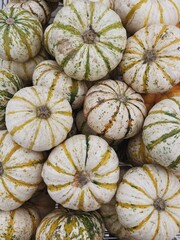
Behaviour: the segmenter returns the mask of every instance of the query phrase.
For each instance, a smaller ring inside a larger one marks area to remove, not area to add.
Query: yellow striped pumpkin
[[[94,2],[98,2],[102,4],[103,4],[109,8],[113,9],[114,0],[90,0],[88,1]],[[72,4],[70,3],[74,3],[75,0],[63,0],[63,5],[66,6]]]
[[[120,16],[125,27],[129,32],[133,33],[146,26],[148,26],[154,24],[160,24],[175,25],[179,22],[180,12],[180,4],[179,0],[155,0],[157,1],[149,0],[128,0],[130,1],[122,0],[114,0],[114,9]]]
[[[23,87],[23,83],[22,82],[18,77],[18,76],[13,73],[12,73],[5,69],[0,67],[0,128],[1,130],[6,128],[5,125],[5,114],[6,106],[8,102],[13,96],[17,91]]]
[[[42,153],[38,153],[27,149],[25,149],[20,146],[13,141],[9,133],[5,130],[0,130],[0,153],[1,157],[0,164],[0,209],[6,211],[12,210],[17,208],[23,204],[26,201],[31,198],[31,197],[37,189],[39,184],[42,180],[41,175],[42,167],[44,158]]]
[[[176,96],[178,97],[174,97],[167,99],[165,99],[156,104],[150,111],[144,123],[142,135],[143,141],[146,147],[149,154],[155,161],[161,165],[170,169],[175,170],[180,173],[180,114],[180,96]]]
[[[104,231],[104,225],[101,217],[98,212],[91,212],[91,213],[76,211],[70,211],[61,207],[61,208],[55,210],[51,213],[46,216],[41,222],[37,230],[36,235],[36,240],[45,240],[45,239],[49,240],[53,239],[70,240],[74,239],[91,240],[101,240],[103,239]]]
[[[106,203],[110,201],[114,195],[116,191],[119,178],[119,163],[118,158],[114,150],[110,147],[106,141],[99,137],[91,135],[87,136],[79,134],[81,135],[76,135],[68,139],[57,147],[53,149],[43,167],[42,176],[47,186],[49,194],[53,200],[65,207],[76,210],[91,211],[98,209],[102,203]]]
[[[22,62],[24,62],[37,55],[40,50],[43,33],[41,24],[37,18],[31,13],[26,10],[19,8],[15,8],[11,7],[4,10],[0,10],[0,30],[1,28],[0,35],[0,58],[4,60]]]
[[[116,202],[117,200],[116,209],[120,223],[124,226],[131,236],[138,240],[169,240],[174,238],[179,231],[180,227],[180,182],[173,173],[158,165],[146,164],[142,167],[131,168],[124,176],[123,179],[118,188],[116,196]]]
[[[13,61],[9,61],[1,59],[0,60],[0,67],[4,68],[18,75],[21,80],[23,80],[24,86],[28,86],[32,85],[32,77],[35,67],[41,62],[47,59],[48,59],[48,55],[44,49],[42,48],[38,54],[34,57],[23,63],[21,63]]]
[[[26,148],[31,149],[37,151],[43,151],[48,150],[54,147],[63,141],[64,141],[73,124],[72,111],[71,107],[68,101],[51,89],[45,87],[39,86],[33,86],[24,88],[17,92],[14,96],[8,103],[6,110],[6,126],[12,137],[18,144]]]
[[[89,89],[85,97],[84,106],[83,110],[85,118],[87,119],[87,123],[93,130],[99,134],[104,135],[108,139],[121,140],[119,139],[129,138],[133,136],[139,132],[143,124],[146,113],[146,108],[144,104],[143,98],[132,89],[128,87],[126,83],[116,80],[106,80],[98,83]]]
[[[35,208],[31,205],[25,205],[13,211],[0,211],[0,220],[1,218],[0,225],[0,239],[3,240],[16,240],[14,239],[21,240],[31,240],[34,235],[35,235],[36,231],[37,228],[40,222],[40,218],[36,208]]]
[[[126,44],[126,32],[118,15],[113,10],[109,9],[104,5],[100,3],[87,2],[83,1],[76,1],[68,6],[63,7],[57,14],[52,25],[48,27],[45,33],[45,46],[51,53],[67,75],[78,80],[88,80],[93,81],[101,79],[105,76],[119,64]]]
[[[46,60],[48,61],[44,61],[37,65],[33,74],[33,85],[42,86],[44,86],[49,88],[53,88],[58,93],[62,94],[62,96],[68,100],[72,106],[73,110],[74,109],[80,108],[83,103],[85,95],[87,91],[87,87],[85,82],[81,81],[78,81],[67,76],[56,62],[57,61],[50,60]]]
[[[129,38],[123,58],[120,66],[123,73],[123,78],[126,83],[133,88],[136,92],[143,93],[158,93],[167,91],[180,82],[180,74],[179,70],[180,66],[180,29],[175,26],[159,25],[153,25],[144,28],[135,33],[132,37]]]

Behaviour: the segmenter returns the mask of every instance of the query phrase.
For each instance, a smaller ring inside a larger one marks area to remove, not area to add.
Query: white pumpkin
[[[6,109],[6,126],[12,137],[18,144],[26,148],[31,149],[37,151],[43,151],[48,150],[56,146],[63,141],[64,141],[68,133],[71,129],[73,122],[72,113],[72,109],[68,101],[61,96],[62,95],[56,93],[53,89],[40,86],[35,86],[31,87],[27,87],[22,89],[15,94],[8,103]]]
[[[70,209],[88,211],[93,211],[100,208],[101,204],[109,202],[115,194],[119,177],[119,163],[118,158],[114,150],[108,144],[105,140],[97,136],[89,135],[91,136],[79,135],[75,135],[53,149],[43,167],[42,176],[47,186],[48,192],[52,199],[63,206]]]
[[[67,76],[62,70],[56,62],[57,61],[50,60],[46,60],[48,61],[44,61],[37,65],[33,74],[33,85],[42,86],[48,87],[49,89],[52,88],[59,93],[65,98],[69,101],[72,106],[73,110],[74,109],[80,108],[83,103],[85,95],[87,91],[87,87],[85,82],[81,81],[78,81]]]
[[[129,233],[133,237],[137,240],[170,240],[174,238],[179,231],[180,223],[180,182],[173,173],[158,165],[145,164],[143,167],[132,168],[124,175],[123,179],[118,188],[116,196],[116,200],[117,202],[116,207],[119,221]]]
[[[120,66],[123,73],[123,78],[125,82],[137,92],[142,93],[158,93],[167,91],[180,82],[180,43],[180,28],[175,26],[159,25],[152,25],[142,29],[135,33],[132,37],[128,38],[126,49]]]
[[[113,10],[109,9],[103,4],[99,3],[80,1],[78,0],[68,6],[62,8],[57,14],[52,25],[47,28],[45,32],[45,45],[48,50],[55,58],[57,62],[63,69],[67,75],[78,80],[88,80],[93,81],[101,79],[105,76],[118,65],[122,57],[122,54],[125,48],[126,42],[126,32],[118,15]]]
[[[102,4],[103,4],[109,8],[113,9],[113,6],[114,0],[83,0],[86,2],[90,1],[93,2],[98,2]],[[63,5],[66,6],[72,4],[70,3],[74,3],[75,0],[63,0]]]
[[[83,109],[84,115],[90,128],[99,134],[104,135],[108,139],[119,140],[132,137],[139,132],[143,124],[146,113],[146,108],[144,104],[143,98],[132,89],[128,87],[126,83],[116,80],[106,80],[98,83],[89,89],[85,97],[84,105]]]
[[[44,158],[42,153],[38,153],[27,149],[25,149],[20,146],[13,141],[9,133],[5,130],[0,130],[0,159],[1,157],[0,164],[0,209],[5,211],[9,211],[17,208],[30,198],[34,194],[42,180],[41,175],[42,167]]]

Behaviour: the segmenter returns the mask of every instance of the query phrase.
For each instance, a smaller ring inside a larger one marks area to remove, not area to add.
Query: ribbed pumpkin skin
[[[179,45],[180,37],[180,29],[174,26],[158,25],[153,25],[142,29],[137,32],[131,37],[128,40],[125,52],[120,66],[123,73],[123,77],[124,81],[136,91],[140,93],[159,93],[167,91],[180,82],[180,71],[179,73],[180,63]]]
[[[13,96],[17,91],[23,87],[23,83],[22,82],[18,77],[18,76],[14,74],[3,68],[0,68],[0,130],[5,129],[5,112],[6,106],[8,102]]]
[[[26,201],[31,198],[33,194],[37,189],[39,184],[42,180],[41,175],[42,168],[42,164],[44,159],[42,153],[35,152],[25,149],[13,142],[11,137],[9,133],[5,130],[0,130],[0,153],[1,157],[0,166],[1,164],[0,171],[0,177],[1,175],[0,182],[0,209],[6,211],[12,210],[19,207]]]
[[[116,198],[117,203],[116,206],[119,221],[133,237],[137,240],[169,240],[174,238],[179,231],[180,211],[180,185],[179,181],[174,174],[164,168],[157,165],[145,164],[142,168],[140,167],[130,169],[124,176],[122,182],[121,182],[117,191]],[[157,210],[157,198],[161,201],[162,205]]]
[[[149,155],[157,161],[161,165],[171,169],[176,170],[180,173],[180,147],[179,149],[180,143],[180,97],[171,97],[173,98],[163,100],[156,104],[150,111],[144,122],[142,137],[143,137],[143,141],[148,151]]]
[[[43,35],[41,23],[39,21],[34,15],[26,10],[19,8],[8,8],[4,10],[1,10],[0,15],[0,58],[4,60],[22,62],[24,62],[37,55],[40,50],[41,46],[42,36]]]
[[[47,186],[49,195],[51,196],[53,200],[65,207],[76,210],[91,211],[98,209],[102,203],[106,203],[110,201],[114,195],[116,190],[119,177],[119,173],[118,158],[114,150],[108,145],[106,141],[99,137],[91,135],[90,136],[80,135],[75,135],[53,149],[43,167],[42,176]]]
[[[120,18],[116,13],[102,4],[93,2],[87,3],[83,1],[76,1],[70,5],[63,8],[57,13],[53,24],[49,26],[45,32],[45,46],[51,53],[67,75],[78,80],[88,80],[93,81],[101,79],[105,76],[119,64],[126,44],[126,32],[122,25]]]
[[[56,62],[57,61],[48,60],[44,61],[37,65],[37,66],[33,74],[33,85],[49,87],[47,88],[53,88],[58,93],[62,94],[62,96],[68,100],[72,106],[73,109],[76,109],[82,106],[86,92],[87,92],[87,87],[85,82],[79,81],[72,79],[65,74]]]
[[[165,0],[167,1],[161,0],[154,1],[152,0],[128,0],[130,1],[122,0],[115,0],[114,3],[114,9],[120,16],[125,27],[129,32],[134,33],[140,29],[146,26],[148,26],[154,24],[159,24],[161,23],[169,25],[175,25],[178,23],[179,19],[180,4],[179,0]]]
[[[6,126],[12,137],[18,144],[26,148],[31,149],[35,151],[43,151],[48,150],[52,148],[60,143],[65,140],[69,131],[70,131],[73,123],[72,113],[72,109],[68,101],[61,96],[60,94],[56,94],[53,90],[45,87],[39,86],[33,86],[24,88],[17,92],[8,104],[6,108]],[[48,119],[38,117],[38,108],[46,105],[50,113]]]
[[[21,80],[23,80],[24,86],[27,86],[32,85],[32,77],[35,67],[41,62],[47,59],[48,59],[48,55],[44,49],[41,49],[39,53],[35,57],[30,59],[27,61],[23,63],[21,63],[13,61],[5,61],[7,60],[0,59],[0,67],[4,68],[12,72],[13,72],[18,75]]]
[[[113,5],[114,1],[112,0],[95,0],[97,1],[92,0],[92,2],[98,2],[103,4],[107,7],[113,9]],[[75,2],[77,0],[63,0],[63,5],[65,6],[70,5],[70,4]]]
[[[143,101],[142,97],[124,83],[120,81],[116,80],[106,80],[98,83],[89,89],[85,97],[84,105],[83,112],[84,110],[84,115],[87,120],[88,125],[96,132],[103,135],[109,139],[119,140],[125,138],[129,138],[133,136],[139,132],[142,126],[144,119],[146,115],[146,108]]]
[[[104,231],[104,227],[101,216],[96,212],[87,213],[83,212],[75,211],[75,212],[60,208],[61,209],[57,209],[45,217],[41,222],[37,230],[36,236],[36,240],[55,240],[59,239],[64,240],[71,240],[75,239],[84,240],[101,240],[103,239]]]
[[[0,225],[0,239],[3,240],[17,239],[18,240],[30,240],[35,235],[36,231],[37,228],[40,222],[40,218],[37,211],[33,206],[25,205],[24,206],[12,211],[0,211],[0,220],[1,218]]]

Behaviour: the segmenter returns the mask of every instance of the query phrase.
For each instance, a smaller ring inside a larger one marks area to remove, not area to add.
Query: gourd
[[[113,10],[109,9],[103,4],[91,2],[87,3],[83,1],[76,1],[68,6],[62,8],[57,14],[54,20],[53,24],[49,25],[45,32],[45,45],[48,50],[55,58],[57,62],[63,69],[67,75],[78,80],[88,80],[93,81],[101,79],[105,76],[118,65],[122,57],[122,54],[125,48],[126,42],[126,32],[118,15]]]
[[[105,5],[107,7],[113,9],[114,0],[89,0],[92,2],[98,2]],[[65,6],[70,5],[70,4],[75,2],[75,0],[63,0],[63,5]]]
[[[37,55],[40,50],[43,33],[41,24],[37,18],[31,13],[23,9],[19,8],[13,8],[11,7],[0,11],[0,29],[1,27],[0,36],[0,58],[4,60],[11,61],[24,62]]]
[[[124,175],[123,179],[118,188],[116,195],[116,208],[119,220],[132,237],[133,237],[137,240],[148,240],[153,239],[158,240],[173,239],[179,231],[180,207],[180,182],[173,173],[158,165],[145,164],[143,167],[138,167],[132,168]]]
[[[167,91],[180,82],[180,73],[178,69],[180,68],[179,46],[180,36],[180,29],[175,26],[167,25],[159,24],[161,25],[152,25],[142,29],[135,33],[132,37],[128,38],[126,49],[120,66],[123,73],[123,77],[124,81],[136,91],[140,93],[162,93]]]
[[[172,0],[174,1],[169,0],[163,1],[159,0],[155,1],[151,0],[128,0],[130,1],[122,0],[114,0],[114,9],[120,16],[125,27],[130,33],[134,33],[140,29],[147,26],[155,24],[159,24],[176,25],[179,21],[180,2],[177,0]]]
[[[42,173],[43,179],[47,186],[48,193],[54,201],[60,204],[64,207],[76,210],[91,211],[97,210],[101,205],[101,204],[109,202],[115,194],[117,187],[117,183],[119,179],[119,163],[118,158],[114,150],[110,147],[106,141],[99,137],[93,135],[87,136],[80,134],[68,139],[52,150],[47,161],[45,162]]]
[[[52,60],[46,60],[48,61],[44,61],[37,65],[33,74],[33,85],[42,86],[48,87],[49,89],[52,88],[60,94],[69,101],[72,106],[73,110],[74,109],[80,108],[83,103],[85,95],[87,91],[87,87],[85,82],[81,81],[78,81],[67,76],[56,62]]]
[[[39,153],[23,148],[14,142],[11,137],[7,130],[0,130],[0,154],[1,158],[0,163],[0,209],[6,211],[14,210],[22,205],[26,201],[30,199],[37,189],[42,180],[41,175],[42,167],[44,159],[43,154]]]
[[[13,96],[17,91],[23,87],[23,83],[22,82],[18,77],[18,76],[13,73],[12,73],[5,69],[0,67],[0,129],[2,130],[6,128],[5,123],[5,114],[6,106],[8,102]]]
[[[46,216],[41,222],[37,230],[36,234],[36,238],[37,240],[46,239],[54,239],[69,240],[73,239],[94,240],[99,240],[103,239],[104,231],[104,225],[102,221],[102,219],[98,212],[89,212],[91,213],[76,211],[70,211],[61,207],[60,208],[55,210],[51,213]]]
[[[132,88],[128,87],[126,83],[116,80],[106,80],[98,83],[89,89],[85,97],[84,105],[83,109],[84,115],[90,128],[99,134],[104,135],[108,139],[118,140],[132,137],[138,133],[143,125],[144,119],[146,116],[146,108],[143,100],[141,96],[135,92]]]
[[[18,144],[26,148],[36,151],[42,151],[49,150],[57,145],[66,139],[68,133],[71,129],[73,122],[72,113],[72,109],[68,101],[61,96],[62,95],[56,93],[52,88],[48,88],[40,86],[33,86],[24,88],[17,92],[13,97],[8,103],[6,109],[6,126],[12,137]]]

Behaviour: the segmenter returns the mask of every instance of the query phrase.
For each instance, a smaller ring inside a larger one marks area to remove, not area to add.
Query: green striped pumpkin
[[[30,199],[37,189],[41,181],[42,181],[41,174],[44,157],[42,153],[39,153],[25,149],[20,146],[13,141],[9,133],[5,130],[0,130],[0,152],[1,156],[0,163],[0,210],[8,211],[13,210],[19,207],[26,201]]]
[[[180,44],[180,29],[174,26],[160,25],[153,25],[144,28],[135,33],[132,37],[129,38],[127,44],[125,52],[120,66],[123,73],[123,78],[126,83],[133,88],[136,92],[143,93],[158,93],[167,91],[180,82],[180,52],[179,48]]]
[[[150,156],[158,163],[163,166],[173,170],[180,174],[180,115],[180,97],[178,96],[167,99],[163,100],[156,104],[150,111],[144,122],[142,137],[143,137],[143,141]]]
[[[62,96],[68,100],[72,106],[73,109],[76,109],[82,106],[86,92],[87,92],[87,87],[85,82],[75,80],[67,76],[62,70],[56,62],[56,61],[49,60],[45,61],[44,61],[37,65],[33,74],[33,85],[49,87],[47,88],[53,88],[58,93],[62,94]]]
[[[105,76],[119,64],[126,44],[126,32],[118,15],[113,10],[109,9],[103,4],[91,2],[87,3],[83,1],[76,1],[68,6],[63,7],[57,14],[52,25],[47,28],[45,32],[45,46],[51,53],[67,75],[78,80],[88,80],[93,81],[101,79]]]
[[[4,60],[22,62],[24,62],[37,55],[40,50],[43,33],[41,24],[37,18],[31,13],[26,10],[19,8],[13,8],[11,7],[4,10],[0,10],[0,30],[1,28],[0,35],[0,58]]]
[[[180,183],[176,176],[172,173],[159,165],[146,164],[141,167],[132,168],[124,175],[123,179],[118,188],[116,195],[116,208],[119,221],[125,228],[131,236],[138,240],[169,240],[174,238],[179,231],[180,225]]]
[[[0,220],[1,218],[0,225],[0,239],[9,240],[13,239],[13,240],[17,239],[18,240],[31,240],[34,235],[35,235],[36,231],[37,228],[40,222],[40,218],[37,209],[33,207],[34,206],[28,204],[21,207],[15,210],[11,211],[0,211]]]
[[[18,77],[18,76],[12,73],[5,69],[0,67],[0,130],[5,129],[5,112],[6,106],[8,102],[13,96],[17,91],[23,87],[23,83],[22,82]]]
[[[100,208],[101,204],[109,202],[115,194],[117,187],[117,183],[119,179],[119,163],[118,158],[114,150],[110,147],[106,141],[99,137],[91,135],[87,136],[79,134],[81,135],[76,135],[68,139],[52,150],[48,158],[43,167],[42,176],[47,186],[48,192],[52,199],[63,206],[70,209],[88,211],[93,211]]]
[[[70,211],[61,207],[61,208],[55,210],[51,213],[46,216],[41,222],[37,230],[36,235],[36,240],[49,239],[47,240],[53,239],[70,240],[74,239],[91,240],[101,240],[103,239],[104,231],[104,225],[102,221],[102,219],[98,212],[91,212],[91,213],[76,211]]]
[[[72,109],[68,101],[61,96],[62,95],[56,93],[52,88],[48,88],[40,86],[33,86],[24,88],[17,92],[9,102],[6,108],[6,126],[12,137],[15,142],[24,147],[36,151],[44,151],[49,150],[57,145],[66,139],[68,133],[71,129],[73,122]]]

